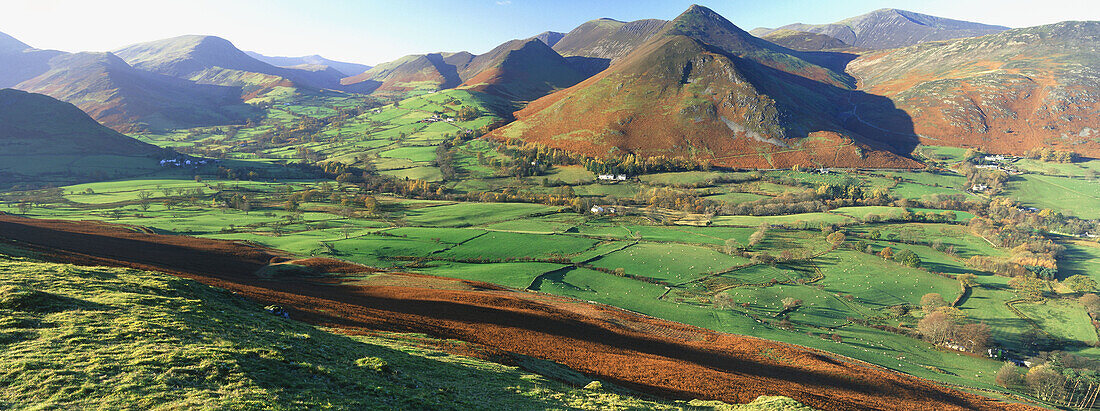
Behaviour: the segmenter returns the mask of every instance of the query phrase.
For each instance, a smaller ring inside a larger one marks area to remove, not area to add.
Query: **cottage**
[[[599,180],[613,180],[615,179],[615,175],[611,174],[601,174],[597,176],[598,181]]]
[[[594,206],[589,210],[594,214],[601,214],[605,211],[603,207],[599,206]]]
[[[627,175],[623,174],[620,174],[616,175],[615,179],[619,181],[623,181],[627,180]]]
[[[990,187],[984,184],[976,184],[971,187],[971,191],[978,192],[986,191]]]

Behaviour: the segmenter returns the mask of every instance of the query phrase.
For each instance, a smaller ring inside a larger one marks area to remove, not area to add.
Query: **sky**
[[[514,38],[526,38],[548,30],[566,32],[589,20],[604,17],[625,21],[648,18],[672,19],[695,2],[711,8],[745,30],[760,27],[774,27],[797,22],[813,24],[828,23],[882,8],[897,8],[949,18],[1015,27],[1024,27],[1070,20],[1100,20],[1100,3],[1095,0],[1045,0],[1037,8],[1035,0],[925,0],[921,1],[843,0],[715,0],[710,2],[667,0],[212,0],[0,0],[0,30],[34,47],[70,51],[109,51],[135,43],[189,34],[214,35],[228,39],[241,49],[274,56],[295,56],[319,54],[327,58],[372,65],[409,54],[463,50],[478,54]]]

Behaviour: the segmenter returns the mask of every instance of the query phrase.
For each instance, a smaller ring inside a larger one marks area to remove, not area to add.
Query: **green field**
[[[1029,174],[1015,177],[1007,184],[1006,195],[1015,199],[1025,205],[1044,209],[1049,208],[1082,218],[1093,219],[1100,219],[1100,185],[1096,181],[1077,178],[1058,177]]]

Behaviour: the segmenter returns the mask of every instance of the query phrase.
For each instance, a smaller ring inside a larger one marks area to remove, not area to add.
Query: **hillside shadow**
[[[438,72],[443,76],[445,80],[441,87],[443,89],[448,89],[456,87],[462,84],[463,82],[457,70],[457,67],[446,62],[441,54],[437,53],[432,53],[425,56],[433,65]]]
[[[610,66],[610,59],[603,58],[576,56],[565,57],[570,66],[571,66],[585,77],[586,79],[606,69]]]
[[[846,134],[853,134],[856,140],[875,149],[888,151],[909,158],[919,143],[912,119],[906,112],[896,107],[893,101],[888,98],[804,77],[771,67],[755,61],[723,53],[741,67],[752,84],[758,86],[763,93],[775,100],[780,113],[780,122],[786,130],[788,138],[806,138],[810,133],[818,131],[830,131]],[[822,60],[822,64],[837,66],[851,56],[836,52],[841,55],[827,57],[835,60],[831,63]],[[719,49],[710,48],[713,52],[722,53]]]

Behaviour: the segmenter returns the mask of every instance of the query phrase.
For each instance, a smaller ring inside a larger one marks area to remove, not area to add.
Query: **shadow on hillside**
[[[829,131],[856,135],[857,140],[875,149],[889,151],[909,158],[919,143],[912,119],[906,112],[897,108],[892,99],[804,77],[764,65],[755,61],[725,54],[741,68],[753,84],[761,88],[764,93],[775,100],[780,112],[781,123],[787,131],[787,137],[806,138],[810,133],[818,131]],[[823,67],[846,65],[847,53],[833,53],[839,55],[829,57],[834,62],[822,61]],[[711,48],[715,52],[721,54],[721,50]],[[845,71],[833,69],[839,74]]]

